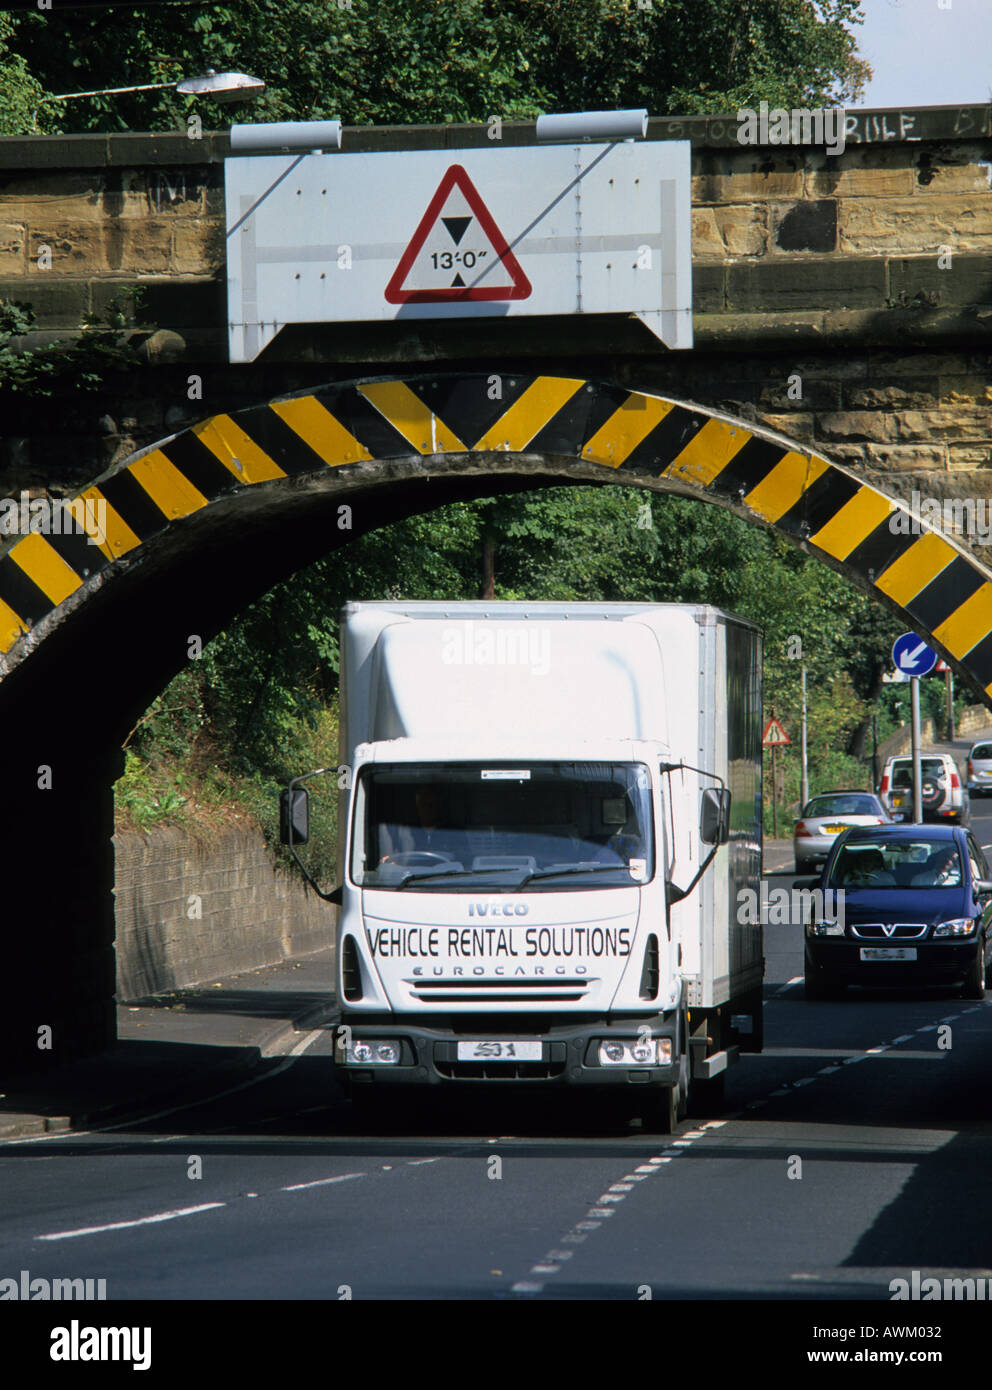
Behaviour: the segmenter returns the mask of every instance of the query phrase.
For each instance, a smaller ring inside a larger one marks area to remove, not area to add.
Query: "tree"
[[[46,94],[42,85],[30,71],[25,58],[13,50],[17,31],[17,22],[12,16],[0,13],[0,135],[15,135],[29,132],[37,128],[48,129],[49,125],[45,123],[47,113],[43,105]],[[35,112],[40,112],[40,118],[36,123]]]
[[[266,80],[268,91],[252,109],[252,120],[340,118],[349,124],[483,122],[492,114],[509,121],[551,111],[643,106],[656,115],[732,111],[765,99],[775,105],[810,107],[857,97],[871,71],[857,55],[853,26],[862,22],[861,0],[630,0],[377,0],[243,0],[239,2],[115,9],[113,24],[103,14],[80,10],[27,14],[15,22],[13,49],[47,89],[56,93],[178,79],[209,68],[249,70]],[[66,133],[98,129],[160,129],[181,127],[191,103],[167,91],[67,102],[58,114]],[[227,125],[230,109],[202,100],[196,105],[206,124]]]

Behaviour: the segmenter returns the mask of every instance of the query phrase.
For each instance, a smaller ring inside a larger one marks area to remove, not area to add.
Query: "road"
[[[141,1118],[115,1130],[9,1142],[0,1147],[0,1276],[105,1278],[109,1299],[465,1299],[518,1300],[717,1298],[890,1300],[890,1280],[926,1275],[992,1278],[992,1220],[988,1212],[992,1003],[963,1002],[949,993],[852,995],[841,1002],[807,1004],[801,991],[802,940],[795,924],[766,927],[766,1051],[744,1059],[729,1077],[726,1111],[686,1123],[671,1141],[651,1136],[624,1117],[538,1100],[487,1099],[485,1107],[423,1101],[370,1129],[354,1119],[329,1077],[330,1034],[319,1028],[302,1040],[297,1055],[272,1060],[262,1075],[197,1105]],[[982,843],[992,845],[992,803],[974,803],[972,820]]]

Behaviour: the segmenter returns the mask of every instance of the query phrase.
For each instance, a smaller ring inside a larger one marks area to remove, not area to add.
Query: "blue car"
[[[814,894],[805,925],[805,990],[807,999],[837,998],[847,986],[955,987],[968,999],[984,999],[992,948],[992,888],[987,861],[972,832],[956,825],[902,825],[852,828],[839,836],[816,884],[823,894]]]

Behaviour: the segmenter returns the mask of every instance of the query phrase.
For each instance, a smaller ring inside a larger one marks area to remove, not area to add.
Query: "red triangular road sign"
[[[789,745],[791,741],[781,723],[775,717],[771,717],[766,726],[762,738],[763,746],[772,746]]]
[[[463,166],[453,165],[447,170],[384,292],[387,301],[394,304],[501,301],[529,298],[532,286]]]

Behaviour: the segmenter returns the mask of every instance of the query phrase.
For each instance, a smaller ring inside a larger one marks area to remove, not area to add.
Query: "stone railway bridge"
[[[992,107],[850,113],[845,152],[832,158],[816,147],[740,147],[735,119],[652,120],[648,139],[693,141],[694,350],[668,353],[636,319],[596,317],[383,323],[285,329],[253,365],[227,365],[222,171],[228,136],[178,134],[0,139],[0,299],[30,302],[38,320],[24,347],[79,335],[82,322],[137,285],[144,293],[124,328],[135,362],[94,393],[58,390],[49,400],[7,392],[0,399],[0,496],[84,497],[107,504],[105,536],[0,536],[0,727],[3,737],[3,918],[11,946],[0,981],[0,1069],[61,1062],[113,1039],[113,787],[127,730],[186,660],[190,634],[208,638],[278,579],[360,532],[452,500],[566,482],[616,483],[695,496],[732,509],[837,567],[933,642],[992,708],[992,581],[982,507],[970,532],[957,511],[935,526],[915,521],[913,497],[986,502],[992,495]],[[345,130],[345,151],[487,146],[486,126]],[[505,143],[533,143],[532,125],[504,125]],[[351,506],[353,530],[338,529],[340,503]]]

